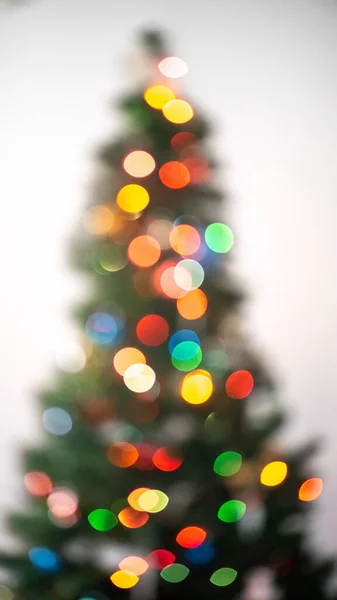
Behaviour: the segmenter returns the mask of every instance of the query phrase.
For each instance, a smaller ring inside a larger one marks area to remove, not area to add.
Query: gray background
[[[74,337],[68,315],[70,307],[81,297],[81,281],[66,269],[65,242],[80,217],[92,173],[91,150],[117,126],[116,116],[109,108],[108,101],[129,86],[122,68],[140,26],[161,26],[171,35],[173,52],[183,57],[190,67],[185,87],[214,121],[214,153],[225,166],[221,182],[232,193],[228,219],[236,234],[235,262],[239,273],[251,295],[245,317],[251,334],[275,372],[285,404],[292,418],[285,440],[289,445],[319,434],[325,443],[316,462],[325,480],[324,494],[316,504],[313,532],[322,550],[336,550],[335,498],[337,493],[336,387],[337,288],[336,284],[337,96],[337,2],[330,0],[124,0],[31,0],[26,6],[0,11],[0,232],[1,289],[0,297],[1,341],[0,364],[0,509],[19,502],[21,486],[16,454],[19,444],[36,438],[41,424],[34,406],[34,388],[49,378],[56,349]]]

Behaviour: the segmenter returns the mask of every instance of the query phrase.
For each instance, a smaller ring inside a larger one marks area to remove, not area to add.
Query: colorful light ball
[[[184,378],[182,383],[180,392],[183,399],[190,404],[196,405],[205,403],[211,396],[213,391],[213,383],[210,374],[206,371],[198,369],[187,374]]]
[[[186,101],[179,99],[172,99],[166,103],[162,106],[162,110],[164,115],[167,120],[175,124],[182,124],[186,123],[192,119],[194,115],[193,107]]]
[[[124,159],[123,162],[123,167],[126,172],[130,175],[137,178],[143,178],[148,176],[154,171],[156,164],[154,158],[148,152],[140,150],[130,152]]]
[[[244,502],[237,500],[231,500],[224,503],[220,508],[218,512],[218,518],[222,521],[228,523],[232,523],[236,522],[241,519],[245,515],[246,509],[246,505]]]
[[[181,189],[189,184],[190,180],[190,174],[188,168],[182,163],[178,161],[171,161],[164,164],[159,170],[159,175],[160,179],[165,186],[171,189]]]
[[[197,144],[198,140],[196,136],[192,133],[183,131],[176,134],[172,137],[171,141],[171,145],[174,151],[178,154],[192,146]]]
[[[66,488],[55,488],[48,497],[47,502],[48,507],[53,516],[60,518],[66,518],[70,517],[77,511],[78,505],[78,497],[76,493]]]
[[[72,428],[72,421],[71,417],[68,412],[61,408],[57,407],[51,407],[46,409],[43,413],[42,420],[44,428],[50,433],[54,435],[59,435],[59,436],[68,434]]]
[[[160,512],[166,507],[169,501],[168,497],[165,493],[160,490],[155,490],[149,489],[141,494],[138,501],[139,505],[142,510],[152,514]]]
[[[196,261],[192,259],[184,259],[179,262],[176,266],[174,270],[174,275],[176,283],[184,290],[189,291],[199,288],[202,284],[204,280],[204,271],[202,266]]]
[[[183,164],[187,167],[190,175],[190,180],[191,184],[196,185],[204,184],[207,180],[209,175],[209,166],[207,161],[203,157],[197,156],[189,156],[183,160]]]
[[[226,382],[226,392],[228,396],[234,399],[243,399],[247,397],[253,389],[254,385],[254,380],[252,375],[249,371],[245,370],[241,370],[233,373],[229,376]]]
[[[111,575],[110,579],[113,584],[117,587],[121,589],[129,589],[133,587],[138,583],[139,577],[127,571],[119,570]]]
[[[201,362],[202,358],[202,352],[200,346],[194,342],[186,341],[179,344],[175,346],[172,352],[172,363],[175,368],[181,371],[190,371],[197,368]]]
[[[287,475],[288,469],[287,465],[282,461],[273,461],[265,466],[261,471],[260,480],[262,484],[268,487],[274,487],[282,483],[285,479]]]
[[[137,336],[141,343],[145,345],[154,347],[160,345],[165,342],[169,334],[169,327],[167,322],[164,318],[159,315],[154,314],[150,314],[142,318],[138,323],[136,328],[136,332]]]
[[[169,298],[173,299],[177,299],[183,297],[188,293],[184,290],[176,283],[175,278],[175,263],[174,265],[167,267],[161,272],[160,281],[160,290],[163,295]]]
[[[124,376],[125,372],[131,365],[136,364],[146,364],[146,359],[144,355],[141,351],[136,348],[131,347],[123,348],[116,353],[113,360],[113,365],[115,369],[119,375]]]
[[[190,526],[181,530],[178,534],[176,538],[177,543],[181,546],[185,548],[194,548],[202,544],[206,538],[206,531],[199,527],[194,526]]]
[[[123,269],[128,263],[128,259],[124,251],[118,246],[110,244],[108,244],[99,249],[97,256],[98,263],[101,268],[100,273],[104,274],[104,272],[112,273],[117,272]]]
[[[173,564],[176,559],[175,555],[171,552],[167,550],[163,549],[153,550],[148,556],[147,561],[150,567],[156,570],[161,570],[166,567]]]
[[[119,564],[119,568],[123,571],[125,571],[137,576],[144,574],[148,570],[149,566],[148,562],[144,559],[140,557],[136,556],[128,556],[121,560]]]
[[[166,567],[161,571],[160,575],[166,582],[171,583],[179,583],[183,581],[188,575],[190,571],[186,566],[181,564],[176,563]]]
[[[201,318],[205,313],[207,309],[208,303],[207,297],[203,291],[199,289],[195,289],[187,293],[186,296],[177,299],[177,309],[179,313],[184,319],[189,320],[195,320]]]
[[[229,585],[234,582],[237,576],[237,571],[233,569],[229,568],[222,568],[217,570],[212,574],[212,575],[210,579],[211,583],[217,586],[223,587]]]
[[[190,225],[186,224],[179,224],[173,228],[170,234],[170,243],[173,250],[177,253],[184,257],[187,257],[193,255],[199,249],[201,241],[200,236],[198,232],[195,228]]]
[[[42,497],[46,496],[50,494],[52,490],[52,482],[49,476],[42,472],[36,471],[32,471],[24,474],[24,484],[27,491],[32,495],[38,497]]]
[[[157,85],[150,87],[146,90],[144,94],[144,98],[148,105],[155,109],[160,110],[170,101],[174,100],[175,96],[173,92],[169,87],[162,85]]]
[[[242,465],[242,457],[239,453],[232,451],[227,451],[220,454],[216,459],[214,463],[213,469],[215,473],[221,476],[231,476],[237,473],[240,469]]]
[[[305,481],[301,486],[299,490],[299,500],[306,502],[314,501],[320,496],[323,490],[323,483],[322,479],[318,478],[312,478]]]
[[[118,519],[122,525],[129,529],[137,529],[145,525],[149,518],[149,515],[145,512],[139,512],[130,507],[126,507],[118,515]]]
[[[112,529],[117,525],[118,521],[114,513],[109,510],[105,509],[97,509],[93,511],[88,515],[88,520],[90,524],[95,530],[103,532],[108,531]]]
[[[118,467],[123,468],[127,468],[133,465],[137,460],[139,456],[139,453],[136,447],[132,444],[128,442],[121,442],[112,443],[107,450],[107,457],[110,463]]]
[[[166,472],[171,472],[177,470],[181,465],[183,461],[182,457],[174,455],[169,449],[165,447],[160,447],[162,448],[157,449],[152,458],[153,464],[160,470]]]
[[[150,223],[147,229],[147,234],[156,239],[160,245],[161,249],[168,249],[170,246],[169,236],[173,226],[172,222],[167,219],[156,219]]]
[[[156,378],[155,374],[153,370],[150,366],[136,363],[127,368],[124,374],[124,383],[131,391],[139,393],[146,392],[151,389],[155,382]]]
[[[118,205],[124,212],[132,214],[138,213],[144,210],[148,204],[150,199],[147,190],[143,187],[137,184],[128,184],[121,188],[122,189],[118,192],[116,200]]]
[[[234,243],[234,235],[231,229],[227,225],[220,223],[212,223],[206,228],[205,235],[205,240],[208,247],[213,251],[217,253],[227,253],[232,247]]]
[[[86,323],[85,330],[90,340],[99,345],[109,345],[114,342],[121,330],[121,325],[119,320],[114,316],[104,312],[96,312],[90,316]]]
[[[128,248],[128,256],[130,261],[136,266],[142,268],[147,268],[154,265],[160,258],[161,250],[160,246],[157,240],[153,238],[148,235],[143,235],[137,237],[132,240]]]
[[[200,347],[200,339],[196,333],[193,330],[183,329],[174,333],[171,337],[168,344],[168,348],[171,355],[176,346],[184,342],[193,342]]]
[[[53,573],[59,571],[61,567],[61,561],[58,555],[53,551],[43,547],[34,547],[29,550],[28,555],[31,562],[38,570],[50,573]]]
[[[158,66],[159,71],[166,77],[175,79],[184,76],[188,71],[186,63],[181,59],[177,57],[171,56],[165,58],[161,60]]]

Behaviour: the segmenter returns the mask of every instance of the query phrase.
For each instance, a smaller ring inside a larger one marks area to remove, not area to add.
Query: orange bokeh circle
[[[138,338],[144,345],[151,346],[157,346],[163,343],[167,338],[169,334],[169,327],[166,320],[159,315],[151,314],[142,318],[138,323],[136,329],[136,333]]]
[[[136,348],[130,347],[126,347],[118,351],[114,357],[113,361],[113,365],[115,369],[119,375],[123,376],[128,367],[134,364],[146,364],[146,359],[144,355],[141,351]]]
[[[189,320],[194,320],[199,318],[203,316],[207,310],[208,302],[207,298],[204,292],[198,288],[188,292],[185,296],[178,298],[177,303],[177,309],[179,313],[184,319]]]
[[[163,184],[167,187],[173,189],[180,189],[186,186],[190,181],[190,174],[188,169],[186,165],[178,161],[173,161],[165,163],[160,169],[159,172],[159,176]]]
[[[115,466],[122,468],[127,468],[133,465],[137,460],[139,456],[138,450],[134,445],[127,442],[117,442],[109,446],[107,450],[107,455],[109,462]]]
[[[198,232],[195,228],[190,225],[186,224],[181,224],[174,227],[170,233],[170,243],[173,250],[182,256],[189,256],[194,254],[199,249],[201,241],[200,236]]]
[[[161,250],[160,246],[157,240],[150,236],[146,235],[142,235],[137,237],[133,239],[129,245],[128,250],[128,255],[129,259],[134,265],[142,268],[146,268],[151,266],[155,264],[160,258]]]

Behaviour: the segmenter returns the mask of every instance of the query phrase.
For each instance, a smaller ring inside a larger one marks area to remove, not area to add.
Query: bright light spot
[[[175,368],[181,371],[190,371],[198,367],[202,359],[202,352],[198,344],[194,342],[189,341],[185,341],[175,346],[172,352],[172,363]]]
[[[145,392],[151,389],[155,382],[156,377],[155,373],[151,367],[147,365],[141,364],[134,364],[127,368],[124,374],[124,380],[125,384],[131,391],[139,393]]]
[[[115,466],[123,468],[127,468],[133,465],[137,461],[139,454],[137,448],[133,445],[127,442],[120,441],[113,444],[107,449],[107,455],[109,462]]]
[[[137,556],[128,556],[121,560],[119,564],[119,568],[123,571],[131,572],[133,575],[139,576],[143,574],[148,570],[149,566],[148,562],[142,558]]]
[[[161,570],[166,567],[174,563],[176,558],[174,554],[167,550],[163,549],[159,549],[151,552],[147,558],[150,567],[157,570]]]
[[[193,330],[183,329],[174,333],[171,337],[168,344],[169,352],[172,354],[175,347],[183,342],[193,342],[200,347],[200,339],[196,333]]]
[[[149,153],[144,151],[138,150],[129,153],[125,158],[123,162],[123,167],[128,174],[134,177],[141,178],[146,177],[154,171],[156,164],[154,159]]]
[[[59,557],[52,551],[46,548],[42,547],[34,547],[29,550],[28,555],[30,560],[35,567],[40,570],[46,572],[50,573],[54,573],[58,571],[61,566],[61,562]]]
[[[128,368],[134,364],[146,364],[146,359],[143,353],[139,350],[135,348],[131,347],[127,347],[118,351],[115,355],[113,361],[113,365],[115,369],[119,375],[123,376]]]
[[[158,66],[159,71],[166,77],[176,79],[174,78],[179,78],[185,75],[188,71],[186,63],[181,59],[177,57],[170,56],[165,58],[161,60]]]
[[[146,90],[144,94],[144,98],[148,105],[155,109],[160,110],[170,101],[174,100],[175,96],[172,90],[166,86],[162,85],[157,85],[151,87]]]
[[[118,521],[114,513],[109,510],[105,509],[97,509],[93,511],[88,515],[88,520],[90,524],[95,530],[100,531],[108,531],[112,529],[117,525]]]
[[[159,315],[154,314],[150,314],[142,318],[138,323],[136,329],[136,333],[138,338],[144,345],[151,346],[158,346],[164,342],[167,338],[169,334],[169,328],[167,322],[164,318]]]
[[[128,262],[128,259],[124,250],[122,250],[119,246],[110,244],[106,244],[100,248],[97,255],[97,259],[99,264],[105,272],[117,272],[121,270],[125,267]]]
[[[50,478],[45,473],[37,471],[32,471],[24,475],[24,484],[27,490],[30,494],[34,496],[41,497],[46,496],[50,494],[52,490],[52,482]],[[0,599],[1,600],[1,595]]]
[[[244,515],[246,511],[246,505],[244,502],[237,500],[231,500],[224,503],[220,508],[218,512],[218,518],[222,521],[228,523],[232,523],[237,521],[241,519]]]
[[[223,568],[219,569],[213,573],[210,579],[211,583],[212,583],[217,586],[225,586],[229,585],[234,582],[237,576],[237,571],[233,569],[229,568]]]
[[[177,543],[185,548],[193,548],[198,546],[203,543],[206,538],[206,531],[199,527],[194,526],[190,526],[181,530],[178,534],[176,538]]]
[[[139,512],[130,507],[126,507],[118,514],[118,518],[121,524],[130,529],[136,529],[141,527],[146,524],[150,516],[145,512]]]
[[[221,476],[231,476],[238,472],[242,465],[242,457],[238,452],[228,451],[220,454],[215,460],[213,468],[215,473]]]
[[[111,345],[120,332],[121,324],[114,316],[104,312],[96,312],[90,316],[86,323],[85,330],[89,338],[95,343],[99,345]]]
[[[186,224],[180,224],[173,228],[170,234],[170,242],[172,249],[183,257],[192,255],[199,249],[201,240],[198,232],[195,228],[190,225]]]
[[[184,580],[188,575],[190,571],[186,566],[181,564],[176,563],[166,567],[161,571],[160,576],[166,581],[170,583],[178,583]]]
[[[159,176],[163,184],[167,187],[173,189],[180,189],[188,185],[190,181],[190,174],[188,168],[182,163],[178,161],[173,161],[165,163],[160,169],[159,172]]]
[[[117,195],[117,199],[116,200],[118,205],[124,212],[129,213],[138,213],[146,208],[149,202],[149,194],[145,188],[137,184],[129,184],[121,188]]]
[[[286,463],[279,461],[275,461],[266,465],[263,469],[260,476],[260,480],[262,484],[269,487],[273,487],[278,485],[283,482],[287,475],[288,469]]]
[[[84,226],[87,231],[93,235],[101,236],[105,235],[110,231],[113,226],[114,222],[114,215],[112,211],[108,206],[101,205],[90,208],[85,215],[84,222]]]
[[[61,519],[70,517],[77,511],[78,505],[78,497],[76,493],[72,491],[65,488],[57,488],[48,496],[47,502],[49,509],[53,516]]]
[[[159,470],[167,472],[174,471],[180,467],[182,463],[183,459],[174,455],[168,448],[162,447],[157,450],[154,454],[152,459],[154,464]]]
[[[130,493],[127,499],[128,502],[131,507],[132,508],[137,511],[141,512],[142,510],[141,505],[140,507],[139,501],[140,497],[146,492],[149,491],[149,488],[143,487],[139,488],[137,488]]]
[[[148,490],[143,492],[139,498],[138,502],[141,508],[141,510],[146,511],[150,513],[157,513],[162,511],[167,505],[169,501],[168,497],[165,493],[160,490]]]
[[[208,372],[200,369],[187,374],[184,378],[181,387],[181,396],[188,403],[197,405],[206,402],[212,394],[213,388],[212,378]]]
[[[130,244],[128,248],[128,256],[130,260],[135,266],[143,268],[147,268],[155,264],[159,260],[161,252],[160,246],[157,240],[147,235],[143,235],[133,239]]]
[[[234,243],[234,235],[231,229],[227,225],[220,223],[212,223],[206,228],[205,235],[205,240],[208,247],[213,251],[217,253],[225,253],[229,251],[232,247]]]
[[[207,309],[208,303],[207,297],[203,291],[198,288],[189,292],[184,296],[177,299],[177,309],[179,313],[184,319],[189,320],[194,320],[198,319],[204,315]]]
[[[186,259],[179,262],[176,266],[174,271],[174,275],[176,283],[184,290],[189,291],[199,288],[202,284],[204,280],[204,272],[203,268],[197,261],[190,259]]]
[[[72,427],[72,421],[71,417],[68,412],[63,409],[56,407],[50,407],[43,412],[42,421],[45,429],[50,433],[54,435],[65,435],[71,431]]]
[[[166,119],[171,122],[177,124],[183,124],[191,120],[194,114],[192,106],[187,102],[183,100],[177,99],[172,99],[166,103],[162,108],[163,113]]]
[[[156,239],[162,249],[168,249],[170,246],[169,235],[172,230],[173,226],[172,222],[166,219],[156,219],[150,223],[147,229],[147,234]]]
[[[315,500],[320,496],[323,490],[323,483],[322,479],[318,478],[312,478],[305,481],[301,486],[299,490],[299,498],[301,501],[308,502]]]
[[[248,371],[244,370],[240,370],[233,373],[229,376],[226,382],[226,392],[228,396],[234,399],[242,399],[246,397],[250,394],[253,389],[254,385],[254,380],[252,374]]]
[[[111,582],[117,587],[123,589],[128,589],[134,587],[138,583],[139,579],[137,576],[127,571],[119,570],[112,574],[110,578]]]

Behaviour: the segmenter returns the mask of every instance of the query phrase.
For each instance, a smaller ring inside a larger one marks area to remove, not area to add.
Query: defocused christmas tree
[[[169,599],[173,597],[194,599],[301,600],[328,598],[326,589],[332,564],[318,564],[307,547],[306,509],[322,492],[322,481],[308,472],[308,460],[315,447],[309,446],[290,456],[274,437],[285,419],[277,401],[274,383],[240,328],[240,309],[244,296],[236,285],[228,263],[235,236],[223,217],[223,195],[215,189],[216,163],[208,153],[209,126],[177,84],[188,70],[183,60],[167,55],[161,35],[149,33],[142,36],[142,51],[132,63],[137,72],[137,90],[122,99],[119,106],[125,122],[121,138],[104,146],[98,153],[99,166],[91,200],[72,254],[73,262],[90,280],[91,297],[74,312],[83,333],[83,341],[71,354],[60,358],[54,383],[39,394],[46,437],[42,446],[24,452],[24,483],[27,494],[26,514],[13,514],[10,519],[11,531],[23,542],[21,555],[1,555],[1,564],[12,573],[15,599],[96,600],[124,597]],[[1,599],[11,600],[11,590],[3,586]]]

